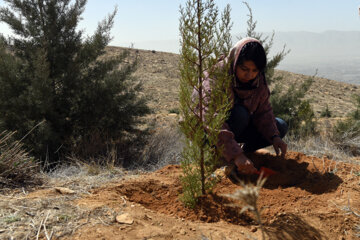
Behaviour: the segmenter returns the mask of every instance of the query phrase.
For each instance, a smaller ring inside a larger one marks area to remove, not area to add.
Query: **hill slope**
[[[139,67],[135,75],[143,82],[144,92],[150,99],[150,107],[154,108],[156,118],[161,119],[166,119],[171,110],[177,109],[179,98],[178,94],[179,86],[178,54],[152,51],[131,49],[131,56],[134,57],[137,55],[139,60]],[[315,81],[307,94],[306,98],[310,99],[316,115],[319,117],[321,112],[328,106],[334,117],[342,117],[355,109],[352,99],[352,95],[360,95],[360,86],[336,81],[318,77],[315,77]],[[309,76],[289,72],[285,71],[277,70],[274,76],[282,76],[284,89],[295,84],[299,84],[307,79]],[[117,54],[124,48],[114,47],[108,47],[109,54]]]
[[[43,186],[36,189],[16,189],[0,195],[0,239],[157,239],[249,239],[260,238],[261,233],[255,217],[248,211],[240,213],[240,209],[227,205],[234,203],[223,195],[241,188],[219,174],[219,183],[212,193],[201,197],[199,206],[193,210],[184,207],[178,198],[182,191],[179,179],[181,172],[180,166],[170,165],[155,172],[132,175],[121,169],[110,168],[105,171],[105,176],[90,170],[91,163],[87,174],[82,174],[80,170],[74,166],[68,167],[62,175],[49,177]],[[276,174],[270,177],[260,192],[258,205],[263,208],[262,217],[268,239],[336,239],[347,240],[354,239],[359,218],[351,213],[351,208],[360,209],[359,177],[360,169],[359,165],[332,161],[325,157],[318,158],[294,152],[288,152],[284,159],[268,153],[257,153],[249,155],[257,168],[264,166],[276,170]],[[150,117],[159,125],[166,125],[177,117],[169,112],[178,107],[178,95],[179,73],[177,67],[179,55],[167,53],[131,50],[133,56],[138,55],[141,64],[135,75],[144,83],[143,93],[151,97],[150,107],[154,108],[154,114]],[[316,78],[315,84],[307,97],[313,99],[313,104],[318,114],[326,104],[336,115],[341,116],[350,111],[353,107],[349,100],[352,94],[359,94],[359,87],[320,78]],[[308,77],[279,70],[276,74],[283,74],[285,86],[303,81]],[[116,54],[122,49],[109,47],[109,54]],[[253,181],[258,176],[249,176],[246,180]]]

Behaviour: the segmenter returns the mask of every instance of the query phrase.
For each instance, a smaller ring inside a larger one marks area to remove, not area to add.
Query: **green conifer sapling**
[[[180,71],[181,75],[180,84],[180,111],[183,118],[181,129],[186,137],[182,161],[183,175],[182,179],[183,191],[182,199],[187,206],[193,207],[196,205],[198,197],[203,194],[215,184],[209,177],[218,161],[221,149],[217,145],[219,131],[227,117],[227,113],[230,109],[229,92],[230,77],[228,76],[226,62],[224,67],[220,68],[215,66],[220,56],[228,53],[232,44],[230,32],[231,26],[229,5],[225,8],[220,19],[218,10],[213,0],[188,0],[185,7],[180,7],[180,30],[181,38]],[[208,72],[212,80],[211,92],[204,92],[203,85],[204,75],[204,71]]]

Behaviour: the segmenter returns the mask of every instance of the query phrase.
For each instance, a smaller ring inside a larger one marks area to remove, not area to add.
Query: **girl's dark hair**
[[[259,71],[264,71],[265,69],[267,60],[266,59],[266,54],[264,49],[262,45],[257,42],[250,42],[246,44],[245,44],[241,50],[240,54],[237,61],[237,65],[242,65],[243,62],[246,61],[250,60],[254,62]]]

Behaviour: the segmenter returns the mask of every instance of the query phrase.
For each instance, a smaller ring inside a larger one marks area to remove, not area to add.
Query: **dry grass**
[[[336,142],[337,140],[337,145],[345,149],[355,155],[360,155],[360,120],[350,119],[350,118],[338,123],[332,137]]]
[[[82,208],[70,203],[79,195],[69,196],[60,195],[55,197],[49,197],[36,199],[26,198],[25,193],[12,196],[4,196],[0,195],[0,239],[57,239],[73,233],[80,227],[88,223],[94,224],[113,221],[113,217],[117,214],[110,209],[103,207],[92,210]]]
[[[320,158],[322,157],[326,157],[333,160],[337,161],[350,162],[353,156],[351,153],[339,148],[335,143],[330,140],[330,138],[322,136],[312,136],[305,139],[297,139],[287,136],[284,141],[287,142],[289,150],[294,151],[301,152],[307,155],[315,156]]]
[[[348,197],[347,205],[343,206],[340,206],[334,202],[332,202],[335,206],[345,212],[345,214],[349,215],[353,215],[359,219],[360,219],[360,211],[353,208],[350,203],[350,197]],[[360,220],[354,227],[354,229],[356,234],[355,235],[356,237],[360,237]]]
[[[60,166],[43,176],[45,182],[37,192],[31,193],[24,189],[15,189],[9,194],[0,195],[0,239],[56,239],[73,234],[77,229],[86,224],[101,224],[105,225],[113,222],[117,213],[112,209],[105,207],[99,207],[95,209],[90,209],[77,206],[73,201],[83,197],[89,195],[91,190],[109,183],[132,177],[132,173],[116,167],[111,168],[93,164],[94,165],[74,160],[71,165],[64,165]],[[56,187],[60,187],[67,188],[75,192],[73,194],[61,194],[55,190]]]
[[[151,135],[147,144],[144,149],[143,154],[142,161],[134,168],[139,168],[148,171],[153,171],[167,165],[174,164],[179,164],[181,159],[181,155],[184,143],[183,142],[183,136],[179,129],[178,125],[175,122],[169,125],[171,126],[160,127],[156,128]]]
[[[224,196],[231,198],[239,202],[234,206],[236,207],[240,207],[241,209],[241,213],[246,212],[244,211],[250,210],[254,214],[259,225],[262,233],[262,239],[265,240],[265,229],[262,222],[261,217],[261,209],[258,208],[258,204],[257,204],[260,191],[262,187],[266,181],[266,178],[263,178],[262,174],[261,174],[257,181],[257,185],[253,185],[252,183],[248,183],[246,184],[239,179],[240,185],[243,187],[231,194],[225,194]]]
[[[40,179],[38,175],[39,169],[39,164],[33,158],[29,156],[28,152],[24,149],[22,144],[18,141],[13,140],[14,132],[2,132],[0,135],[0,185],[10,187],[14,187],[27,185],[32,184],[39,184],[41,183]]]

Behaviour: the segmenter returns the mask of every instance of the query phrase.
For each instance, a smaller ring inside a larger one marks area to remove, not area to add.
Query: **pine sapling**
[[[207,189],[209,189],[215,184],[209,177],[218,161],[221,150],[217,145],[219,131],[225,121],[230,108],[229,91],[230,78],[227,73],[228,66],[226,62],[223,67],[217,67],[216,64],[220,56],[228,53],[232,44],[230,32],[231,27],[230,16],[230,6],[225,8],[220,21],[219,18],[219,11],[212,0],[188,0],[185,7],[180,7],[180,30],[181,38],[180,71],[181,75],[180,84],[180,112],[183,119],[181,129],[185,136],[185,147],[183,151],[182,162],[183,175],[182,179],[183,191],[182,199],[187,206],[194,207],[199,196],[205,194]],[[214,80],[211,84],[211,93],[205,91],[203,87],[205,70],[210,75],[209,77]]]

